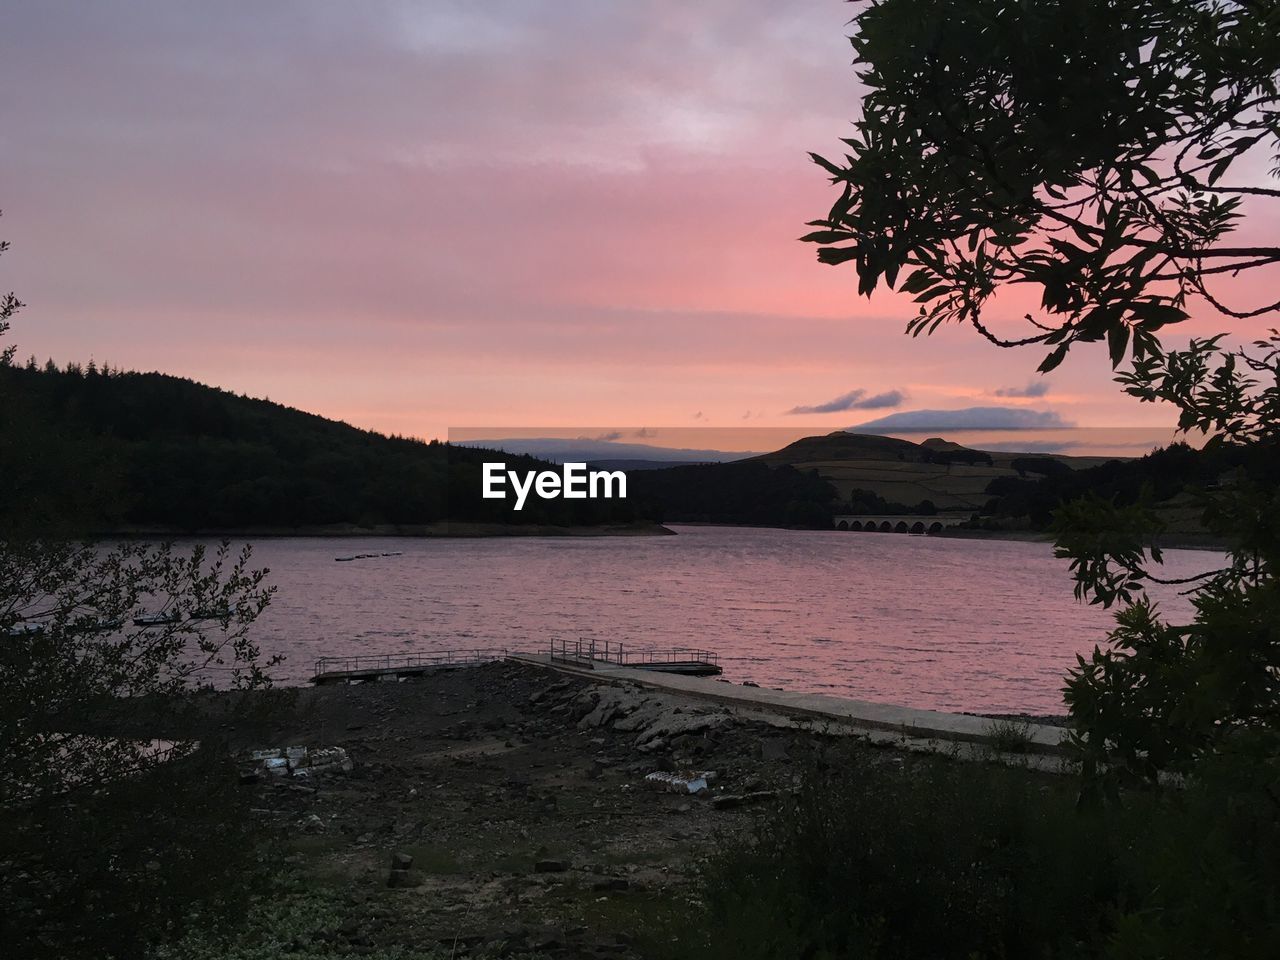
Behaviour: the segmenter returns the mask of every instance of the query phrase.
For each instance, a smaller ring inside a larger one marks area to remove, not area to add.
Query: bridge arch
[[[928,534],[936,534],[941,533],[944,528],[943,524],[935,520],[928,528]]]
[[[842,520],[837,523],[836,530],[846,531],[850,529],[850,524],[846,521]]]
[[[909,527],[906,521],[899,520],[894,526],[894,532],[901,533],[906,533],[909,531]]]
[[[878,528],[880,532],[893,532],[893,526],[891,521],[885,520],[880,523]]]
[[[921,521],[916,521],[910,528],[910,533],[915,534],[921,534],[925,533],[925,524]]]

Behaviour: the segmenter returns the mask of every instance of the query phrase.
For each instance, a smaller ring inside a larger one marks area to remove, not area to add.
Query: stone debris
[[[257,750],[248,753],[249,769],[241,771],[241,781],[245,783],[256,782],[259,775],[305,777],[324,772],[335,772],[350,773],[354,767],[347,751],[340,746],[311,748],[300,746],[291,747]]]
[[[565,925],[581,903],[683,895],[690,861],[720,834],[750,820],[748,806],[794,787],[791,768],[805,758],[805,741],[786,723],[771,724],[737,710],[636,684],[589,677],[566,678],[536,667],[490,664],[406,683],[324,688],[313,693],[318,711],[279,736],[280,747],[242,755],[240,770],[260,784],[255,799],[259,813],[300,836],[315,835],[306,860],[354,877],[349,891],[360,921],[338,939],[353,955],[410,939],[442,943],[442,955],[520,957],[541,953],[569,960],[637,960],[642,954],[626,935]],[[286,745],[333,742],[325,731],[347,750]]]
[[[729,809],[763,801],[776,799],[777,795],[776,791],[770,790],[760,790],[742,794],[723,794],[712,798],[712,807],[718,810]]]
[[[420,874],[413,870],[413,857],[406,853],[398,852],[392,855],[390,871],[387,883],[388,888],[414,888],[422,885],[424,881]]]
[[[645,775],[645,783],[654,788],[682,794],[699,794],[709,790],[709,783],[715,779],[716,775],[715,771],[690,771],[676,772],[656,771]]]

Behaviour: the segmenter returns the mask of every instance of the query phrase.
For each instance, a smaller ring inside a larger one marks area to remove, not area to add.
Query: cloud
[[[995,396],[1010,398],[1039,398],[1044,396],[1050,391],[1050,384],[1047,380],[1032,381],[1023,387],[1008,387],[1000,388],[994,391]]]
[[[932,432],[966,430],[1031,430],[1065,428],[1070,426],[1054,411],[1041,411],[1015,407],[974,407],[956,410],[925,410],[903,411],[860,424],[849,429],[859,432]]]
[[[785,412],[789,415],[806,414],[822,414],[839,412],[857,409],[879,409],[895,407],[904,402],[905,396],[901,391],[895,389],[867,397],[865,389],[854,389],[829,401],[814,405],[803,405],[794,407]]]
[[[1004,441],[983,441],[983,449],[990,451],[1022,453],[1065,454],[1069,451],[1078,451],[1087,444],[1078,440],[1053,441],[1012,438]]]

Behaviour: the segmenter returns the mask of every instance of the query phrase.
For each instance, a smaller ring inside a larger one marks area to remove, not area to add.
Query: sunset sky
[[[235,2],[7,0],[0,38],[0,235],[14,245],[0,264],[0,284],[28,302],[11,331],[20,353],[174,373],[385,431],[433,438],[456,426],[610,424],[838,428],[899,411],[1018,405],[1086,427],[1168,423],[1169,414],[1120,398],[1099,346],[1080,348],[1047,380],[1033,374],[1043,351],[1000,351],[960,328],[915,341],[901,333],[912,309],[894,295],[857,299],[852,270],[823,267],[797,238],[831,204],[831,187],[805,152],[837,153],[859,100],[845,28],[852,9],[837,0],[652,2]]]

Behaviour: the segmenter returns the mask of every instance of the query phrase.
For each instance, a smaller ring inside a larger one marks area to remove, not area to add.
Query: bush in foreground
[[[745,958],[964,958],[1269,958],[1280,954],[1280,808],[1272,791],[1276,773],[1270,764],[1218,762],[1220,768],[1178,790],[1129,796],[1124,807],[1079,808],[1075,781],[1013,769],[940,760],[887,758],[840,768],[812,768],[794,799],[763,816],[747,838],[730,842],[705,866],[705,956]]]

